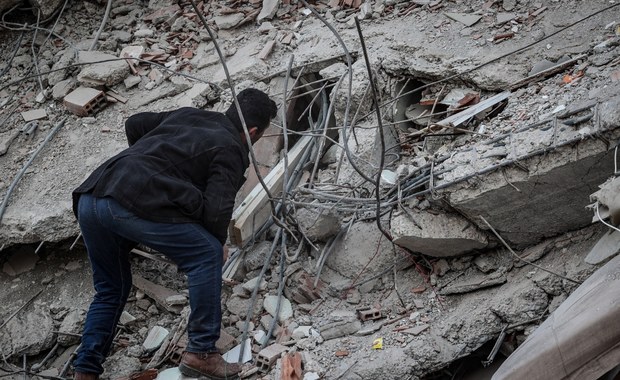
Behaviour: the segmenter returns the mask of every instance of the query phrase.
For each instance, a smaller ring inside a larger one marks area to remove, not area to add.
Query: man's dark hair
[[[237,94],[237,98],[245,121],[248,128],[257,127],[259,132],[263,131],[269,126],[270,120],[274,118],[277,114],[277,107],[275,102],[269,98],[267,94],[255,88],[247,88]],[[232,121],[239,131],[244,131],[234,101],[225,113],[228,118]]]

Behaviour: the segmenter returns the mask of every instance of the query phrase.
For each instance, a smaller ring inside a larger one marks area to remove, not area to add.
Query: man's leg
[[[141,243],[164,254],[176,263],[179,268],[188,275],[189,298],[191,311],[188,323],[188,340],[187,351],[195,354],[192,368],[197,368],[200,375],[218,379],[229,379],[239,372],[238,366],[226,364],[218,353],[215,344],[219,337],[221,325],[221,276],[223,261],[223,250],[220,242],[200,225],[191,223],[173,224],[152,222],[139,218],[112,199],[104,198],[114,222],[110,227],[112,231],[128,240]],[[208,364],[204,364],[203,356],[209,358]]]
[[[103,370],[102,364],[110,350],[114,336],[117,323],[123,310],[132,285],[130,266],[128,258],[128,253],[136,244],[110,231],[109,226],[111,222],[109,213],[106,207],[97,199],[85,193],[80,199],[78,207],[78,219],[93,271],[93,282],[96,293],[88,311],[82,338],[81,346],[73,363],[76,373],[87,374],[101,374]]]

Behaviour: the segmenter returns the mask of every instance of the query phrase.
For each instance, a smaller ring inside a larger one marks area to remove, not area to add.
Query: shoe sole
[[[210,380],[235,380],[239,379],[239,374],[224,377],[220,377],[206,374],[199,371],[182,363],[181,363],[179,367],[179,371],[184,375],[188,377],[197,378],[206,378]]]

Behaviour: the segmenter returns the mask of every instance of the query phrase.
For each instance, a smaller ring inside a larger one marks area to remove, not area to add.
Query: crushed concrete
[[[268,88],[273,77],[281,81],[292,55],[290,87],[297,75],[329,87],[330,138],[337,140],[319,162],[315,181],[303,191],[292,190],[295,224],[305,236],[288,239],[283,307],[274,325],[274,300],[278,300],[280,248],[278,243],[263,279],[258,277],[273,244],[273,227],[242,250],[241,260],[223,288],[223,351],[241,344],[253,288],[259,287],[249,324],[246,368],[254,379],[280,376],[283,365],[282,353],[263,358],[260,351],[276,344],[284,351],[301,352],[305,378],[396,379],[442,378],[440,372],[495,340],[504,327],[510,326],[511,344],[518,345],[576,288],[576,284],[531,266],[511,254],[581,282],[616,251],[598,247],[600,259],[583,261],[602,236],[611,235],[586,208],[593,193],[614,174],[613,148],[619,137],[618,38],[615,29],[617,7],[561,30],[581,18],[607,6],[610,2],[529,2],[365,1],[358,9],[345,2],[319,0],[312,4],[337,30],[348,50],[300,1],[202,2],[205,17],[214,29],[234,83]],[[95,49],[89,52],[104,13],[105,2],[69,2],[48,42],[39,32],[33,46],[39,53],[33,58],[31,29],[17,48],[18,31],[5,30],[0,34],[3,62],[9,62],[0,82],[0,193],[3,200],[14,178],[59,120],[68,115],[66,125],[52,138],[15,187],[0,218],[1,304],[0,346],[10,365],[21,369],[24,352],[31,366],[60,345],[43,369],[57,377],[74,350],[92,292],[89,265],[80,242],[69,193],[101,162],[127,146],[122,123],[131,113],[191,106],[223,110],[230,102],[230,90],[214,44],[186,1],[116,2]],[[129,376],[144,369],[152,358],[161,373],[177,369],[183,338],[162,364],[154,357],[183,327],[187,298],[185,277],[172,265],[133,255],[135,275],[161,287],[156,293],[137,286],[132,292],[114,349],[106,364],[106,378]],[[117,93],[106,107],[85,119],[70,115],[59,101],[79,83]],[[459,130],[435,128],[461,101],[484,100],[512,88],[507,100],[458,125]],[[382,150],[374,107],[380,103],[386,150],[382,170],[393,177],[375,188]],[[22,113],[40,109],[47,115],[32,135],[25,135]],[[354,16],[358,15],[377,88],[374,100]],[[374,199],[376,191],[393,207],[380,221],[395,245],[378,229]],[[4,16],[4,21],[34,24],[33,11],[17,9]],[[127,46],[141,47],[140,61],[117,59]],[[562,70],[514,87],[522,80],[564,62]],[[269,145],[264,165],[272,167],[282,145]],[[60,1],[38,1],[42,15],[60,6]],[[421,85],[427,86],[393,105],[388,101]],[[55,70],[37,80],[10,82],[49,69]],[[2,0],[0,10],[6,11],[18,2]],[[507,248],[480,217],[505,239]],[[531,44],[528,49],[484,63]],[[445,94],[461,94],[445,104]],[[281,90],[270,94],[281,103]],[[304,168],[306,184],[312,169]],[[403,118],[424,116],[410,123]],[[352,64],[349,80],[347,52]],[[452,76],[446,83],[431,83]],[[434,106],[439,115],[428,116]]]

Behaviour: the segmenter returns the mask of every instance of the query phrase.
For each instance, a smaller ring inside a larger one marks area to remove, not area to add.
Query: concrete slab
[[[488,243],[487,235],[465,218],[455,214],[436,214],[425,211],[410,210],[409,214],[404,213],[393,218],[391,224],[391,229],[395,244],[405,247],[413,251],[436,257],[458,256],[473,250],[485,248]]]
[[[610,229],[601,236],[601,237],[584,260],[586,263],[595,265],[600,263],[604,261],[610,257],[616,255],[620,250],[620,232],[615,230]]]

